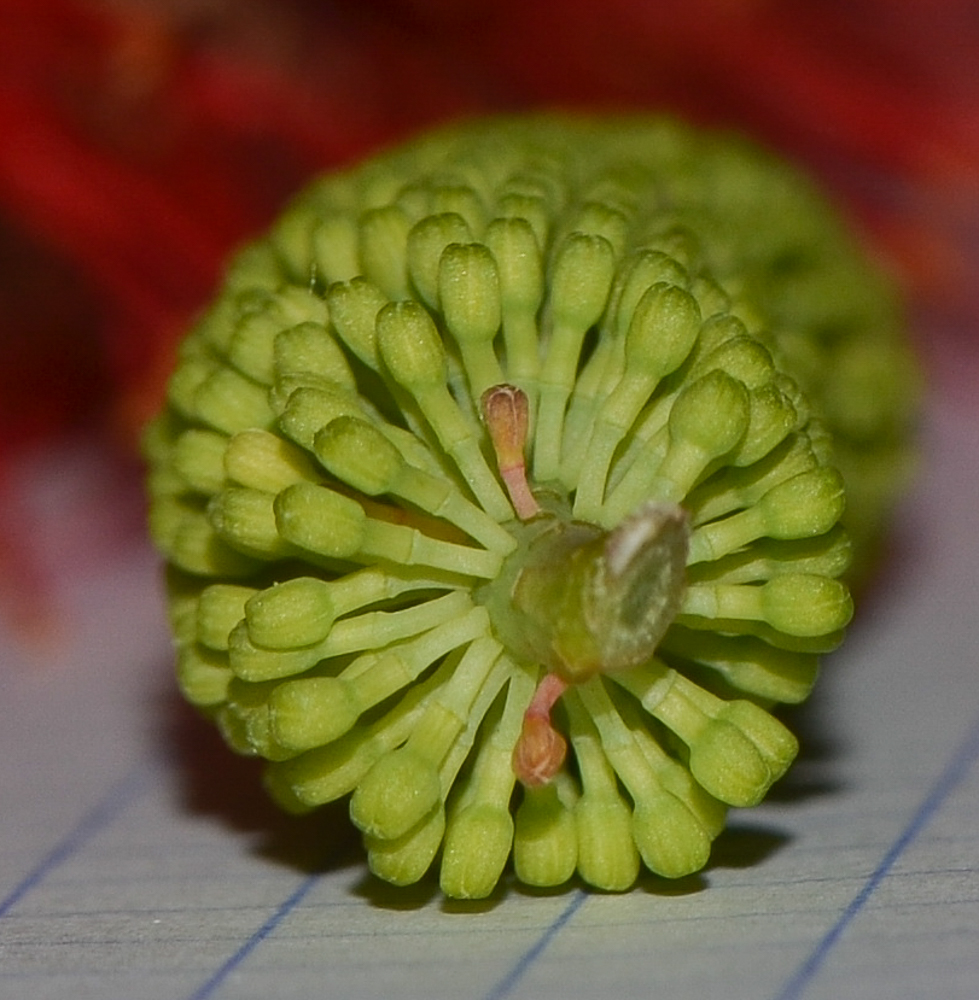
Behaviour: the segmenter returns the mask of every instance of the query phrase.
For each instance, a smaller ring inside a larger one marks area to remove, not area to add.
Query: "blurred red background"
[[[157,404],[175,341],[219,280],[221,263],[235,244],[266,225],[296,188],[315,173],[355,159],[429,124],[470,113],[546,107],[664,110],[745,130],[808,166],[848,207],[875,249],[906,286],[924,359],[943,389],[973,398],[979,351],[973,331],[979,303],[973,276],[979,251],[979,6],[971,0],[687,0],[681,4],[639,0],[468,0],[0,0],[0,511],[0,576],[12,616],[31,620],[50,581],[35,535],[45,528],[23,487],[22,468],[82,431],[119,456],[133,455],[138,427]],[[134,492],[121,489],[123,511],[139,511]],[[114,491],[128,477],[109,476]]]

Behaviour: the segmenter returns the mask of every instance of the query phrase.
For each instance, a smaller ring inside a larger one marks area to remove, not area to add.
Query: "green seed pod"
[[[481,396],[487,388],[504,381],[492,344],[501,323],[500,282],[494,258],[485,245],[476,244],[451,244],[442,255],[438,275],[439,299],[446,324],[460,347],[470,386],[474,396]]]
[[[812,537],[829,532],[837,523],[842,515],[845,503],[844,484],[838,471],[829,467],[819,467],[786,480],[762,495],[754,505],[727,519],[712,522],[696,530],[691,539],[691,563],[707,559],[717,559],[762,537],[785,540]]]
[[[362,507],[355,501],[329,489],[309,484],[297,484],[282,491],[274,500],[274,518],[278,532],[282,539],[300,548],[326,557],[344,559],[355,555],[362,546],[367,528],[367,519]]]
[[[250,598],[259,593],[255,588],[223,583],[216,583],[204,588],[200,593],[196,608],[196,622],[195,637],[201,644],[216,650],[227,650],[230,633],[244,617],[246,604]]]
[[[626,333],[625,350],[626,371],[648,371],[657,381],[677,368],[687,356],[692,348],[699,330],[701,318],[699,305],[691,295],[676,285],[656,282],[643,296],[637,305]]]
[[[634,884],[640,869],[640,857],[634,841],[632,826],[632,814],[626,802],[619,793],[610,791],[603,795],[586,792],[576,804],[574,810],[578,843],[578,873],[588,884],[605,891],[624,891]]]
[[[573,875],[577,864],[578,840],[573,812],[562,802],[555,783],[526,790],[521,804],[515,813],[514,864],[518,876],[525,884],[545,887],[563,884]]]
[[[729,808],[757,804],[793,762],[798,741],[772,712],[809,695],[822,654],[838,646],[854,608],[848,584],[866,571],[887,512],[907,471],[917,380],[891,292],[828,207],[794,171],[742,142],[659,120],[540,117],[474,123],[436,133],[312,186],[272,230],[235,257],[222,291],[182,344],[163,412],[146,433],[151,534],[166,559],[178,686],[239,752],[266,758],[266,787],[281,806],[298,813],[346,796],[375,875],[403,886],[435,867],[447,896],[486,897],[504,877],[547,888],[577,878],[604,891],[627,891],[644,868],[671,879],[703,868]]]
[[[388,297],[395,300],[406,298],[408,294],[408,273],[406,245],[410,223],[405,213],[395,204],[370,209],[361,217],[359,230],[360,238],[360,263],[364,273]]]
[[[679,878],[701,870],[709,859],[712,837],[683,803],[665,791],[644,794],[633,814],[633,836],[644,863],[652,872],[670,878]]]
[[[397,448],[375,427],[364,420],[350,416],[341,416],[324,426],[316,435],[314,442],[315,453],[321,463],[342,482],[365,494],[372,496],[391,491],[398,480],[405,463]]]
[[[440,886],[447,896],[462,899],[479,899],[489,895],[498,882],[511,849],[514,830],[514,821],[508,809],[502,806],[475,804],[461,810],[449,823],[443,848],[443,858],[440,873]]]
[[[171,468],[190,491],[208,495],[216,493],[223,487],[225,480],[224,459],[229,437],[218,432],[195,428],[185,430],[173,444],[173,459]]]
[[[381,758],[371,769],[358,786],[351,800],[350,809],[351,820],[367,835],[383,840],[391,840],[404,835],[441,802],[441,790],[437,768],[421,754],[408,748],[399,748]]]
[[[357,395],[341,386],[326,384],[296,386],[291,378],[284,386],[278,420],[279,427],[284,435],[305,449],[312,450],[316,436],[320,430],[339,417],[346,416],[364,417],[366,412]]]
[[[378,314],[388,300],[378,288],[365,278],[359,275],[349,281],[331,286],[326,296],[332,323],[346,347],[360,360],[372,368],[377,368],[378,362],[376,343],[375,322]]]
[[[282,378],[291,374],[319,376],[328,381],[335,382],[352,389],[357,385],[349,363],[342,350],[325,326],[314,322],[303,322],[278,333],[273,344],[275,372]]]
[[[386,840],[366,834],[364,839],[368,854],[368,861],[371,871],[380,878],[395,885],[410,885],[419,881],[430,868],[442,844],[445,833],[446,821],[444,808],[436,808],[400,837]]]
[[[376,325],[379,350],[388,370],[397,382],[414,393],[423,394],[432,389],[439,390],[445,387],[448,373],[444,346],[429,313],[415,302],[399,302],[386,305],[377,316]]]
[[[614,249],[603,236],[572,232],[558,248],[547,279],[550,283],[548,349],[542,360],[540,374],[540,400],[534,448],[534,466],[536,477],[545,482],[556,476],[561,455],[564,410],[572,391],[575,373],[586,333],[598,322],[605,310],[615,272]]]
[[[336,587],[325,581],[310,577],[296,577],[252,595],[244,605],[244,617],[250,639],[256,644],[274,649],[285,649],[313,644],[324,639],[329,632],[337,614],[335,602],[331,596]]]
[[[259,559],[274,559],[283,557],[288,553],[288,549],[279,533],[273,508],[274,494],[245,487],[229,487],[213,498],[208,506],[208,518],[218,535],[236,550]]]
[[[408,255],[410,275],[415,288],[425,304],[431,308],[439,308],[439,273],[442,256],[447,247],[453,244],[469,243],[473,238],[472,232],[462,217],[455,213],[426,216],[413,226],[408,236]]]
[[[328,215],[317,221],[311,232],[310,240],[311,244],[310,250],[318,272],[327,283],[348,281],[360,273],[358,254],[358,228],[355,220],[344,214]]]
[[[279,745],[298,751],[310,749],[333,742],[353,727],[361,713],[361,708],[350,685],[335,677],[308,677],[280,683],[269,696],[270,724],[274,738]]]
[[[250,295],[227,346],[228,359],[240,372],[262,384],[271,384],[276,374],[275,344],[279,334],[290,327],[309,321],[321,324],[327,320],[326,304],[319,297],[294,287],[286,287],[280,294]]]
[[[220,706],[228,702],[229,688],[233,675],[227,662],[227,657],[212,649],[197,645],[185,644],[180,649],[176,669],[177,682],[180,690],[187,701],[199,708],[205,710]]]
[[[249,429],[237,433],[228,440],[224,452],[224,469],[227,480],[235,484],[270,493],[276,493],[292,484],[315,479],[315,468],[307,453],[276,434],[258,429]]]

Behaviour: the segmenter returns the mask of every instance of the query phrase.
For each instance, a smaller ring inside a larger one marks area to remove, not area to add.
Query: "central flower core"
[[[485,606],[496,636],[516,659],[546,672],[525,712],[521,735],[513,754],[513,772],[528,788],[547,784],[562,768],[567,743],[551,722],[550,711],[569,685],[584,683],[597,674],[625,670],[648,661],[680,608],[684,594],[690,530],[686,512],[675,503],[647,502],[611,531],[575,517],[568,499],[549,493],[538,497],[527,478],[525,449],[528,430],[527,396],[513,385],[497,385],[482,395],[483,413],[496,454],[498,467],[519,519],[508,526],[517,546],[504,559],[500,572],[477,592],[477,600]]]
[[[595,674],[626,669],[648,660],[677,612],[684,592],[689,530],[686,514],[674,504],[647,503],[612,531],[572,519],[565,503],[545,501],[546,507],[528,521],[510,525],[518,546],[506,559],[499,576],[485,585],[477,596],[486,607],[497,636],[518,660],[540,664],[567,684],[583,682]]]

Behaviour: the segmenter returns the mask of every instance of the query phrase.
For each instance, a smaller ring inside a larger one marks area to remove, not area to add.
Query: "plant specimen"
[[[165,554],[180,687],[240,752],[265,758],[268,790],[287,808],[300,811],[349,795],[351,820],[363,831],[371,870],[395,884],[416,882],[436,863],[445,894],[479,898],[493,891],[511,855],[517,879],[535,886],[560,885],[574,876],[607,891],[631,887],[642,866],[671,879],[702,869],[729,807],[755,805],[793,761],[798,743],[772,709],[807,697],[822,654],[836,647],[851,616],[850,568],[866,565],[891,499],[905,473],[916,382],[893,294],[822,198],[796,172],[737,137],[698,132],[668,119],[539,116],[495,119],[447,128],[310,186],[269,232],[234,258],[219,296],[183,342],[165,408],[146,433],[153,538]]]

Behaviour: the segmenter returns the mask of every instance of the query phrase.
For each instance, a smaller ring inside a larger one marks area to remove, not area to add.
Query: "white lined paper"
[[[40,671],[4,652],[3,693],[6,712],[0,744],[0,999],[215,1000],[420,997],[483,1000],[609,995],[783,999],[973,997],[979,974],[975,929],[979,924],[979,666],[975,625],[979,610],[979,418],[937,408],[927,428],[927,463],[903,524],[918,540],[903,552],[907,565],[887,577],[842,651],[828,660],[817,698],[802,720],[809,756],[800,762],[783,792],[755,811],[737,814],[707,873],[674,887],[649,879],[622,897],[567,891],[542,896],[513,890],[483,906],[445,905],[430,885],[401,891],[372,883],[347,834],[330,834],[323,823],[289,824],[260,801],[235,805],[234,795],[261,796],[251,771],[218,747],[206,726],[173,707],[166,640],[150,560],[144,551],[88,585],[81,603],[98,613],[61,660]],[[312,871],[302,865],[315,851],[314,834],[337,846],[337,858]]]

